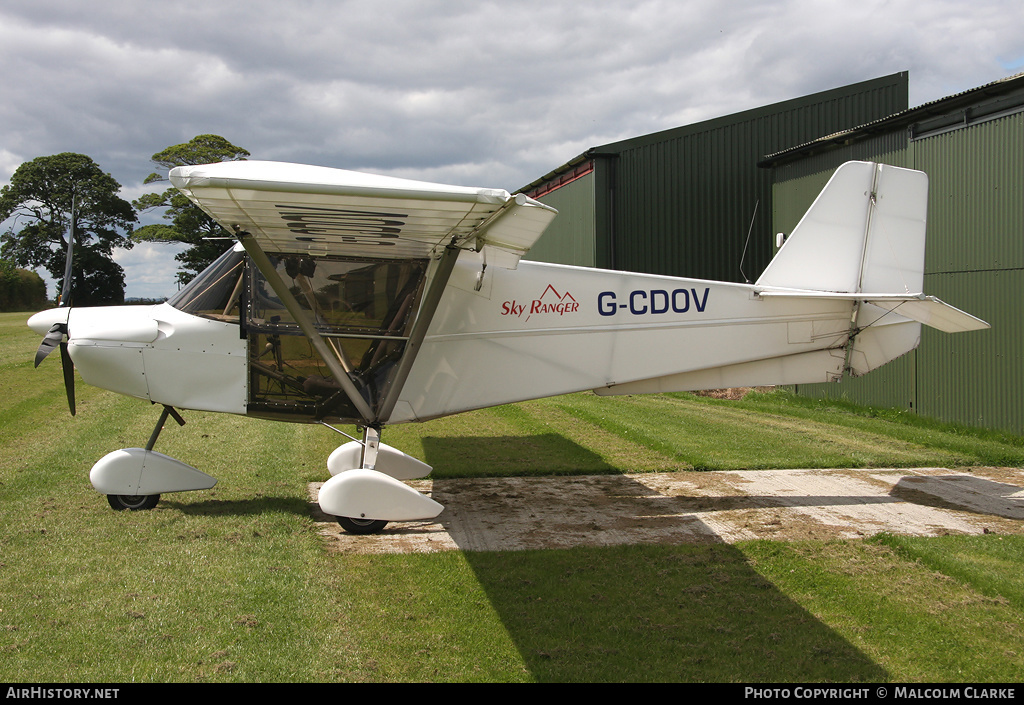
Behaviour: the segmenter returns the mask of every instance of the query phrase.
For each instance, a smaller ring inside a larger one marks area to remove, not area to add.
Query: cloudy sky
[[[945,0],[786,0],[738,2],[702,0],[519,0],[502,4],[483,0],[199,0],[151,1],[4,0],[0,12],[0,179],[3,184],[23,161],[68,150],[88,155],[122,184],[124,199],[152,190],[141,182],[153,169],[151,154],[205,132],[221,135],[259,159],[300,162],[443,182],[515,190],[593,146],[695,122],[905,70],[909,73],[911,107],[1024,71],[1024,15],[1018,2]],[[171,246],[145,245],[117,254],[128,278],[127,296],[160,296],[172,293],[175,269]]]

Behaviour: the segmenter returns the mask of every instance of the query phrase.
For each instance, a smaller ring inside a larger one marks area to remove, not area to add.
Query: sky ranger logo
[[[515,300],[503,302],[501,316],[515,316],[519,318],[526,316],[524,322],[528,321],[532,315],[548,314],[560,316],[570,313],[577,313],[579,305],[575,298],[567,291],[561,295],[552,285],[548,285],[540,297],[529,302],[519,302]]]

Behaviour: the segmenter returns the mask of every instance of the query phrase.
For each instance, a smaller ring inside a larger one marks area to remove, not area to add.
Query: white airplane
[[[303,423],[355,423],[364,433],[332,452],[318,503],[350,533],[374,533],[390,522],[431,519],[444,507],[401,481],[426,476],[431,467],[379,441],[385,425],[421,421],[486,407],[586,390],[611,395],[821,382],[863,374],[917,347],[922,323],[950,332],[984,329],[989,324],[922,293],[927,190],[925,173],[878,164],[853,161],[840,167],[756,283],[738,284],[520,261],[557,213],[540,202],[501,190],[448,186],[286,163],[242,161],[174,168],[169,177],[175,186],[238,238],[237,244],[166,303],[145,307],[56,308],[33,315],[28,324],[45,337],[35,362],[60,345],[70,400],[73,406],[73,365],[88,384],[160,404],[164,409],[146,447],[116,450],[95,463],[89,478],[115,509],[151,509],[162,493],[209,489],[217,480],[152,448],[169,415],[184,424],[176,409],[214,411]]]

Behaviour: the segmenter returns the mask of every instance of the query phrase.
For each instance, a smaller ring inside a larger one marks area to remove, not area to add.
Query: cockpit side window
[[[306,317],[324,338],[329,349],[369,406],[376,409],[392,383],[420,303],[429,260],[362,259],[266,253]],[[339,384],[264,276],[253,266],[245,295],[245,327],[249,344],[250,373],[248,414],[273,418],[315,418],[358,422],[360,418]]]
[[[312,258],[300,255],[277,255],[270,257],[282,279],[290,285],[291,292],[317,328],[323,333],[333,335],[403,336],[414,312],[414,304],[418,298],[427,266],[427,260],[363,260],[335,257]],[[258,271],[250,284],[247,326],[258,328],[271,328],[276,332],[299,332],[299,326]]]
[[[237,323],[239,319],[239,298],[242,290],[244,265],[246,254],[239,244],[222,255],[181,290],[167,301],[170,305],[187,313],[213,319]]]

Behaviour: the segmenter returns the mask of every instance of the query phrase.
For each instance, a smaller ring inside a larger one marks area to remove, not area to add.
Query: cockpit
[[[322,420],[361,421],[349,397],[286,306],[239,244],[234,246],[167,302],[172,306],[192,315],[238,324],[248,347],[248,415],[295,421]],[[306,317],[327,344],[329,350],[369,407],[376,412],[394,377],[395,367],[405,350],[410,328],[422,295],[428,259],[376,259],[267,253],[269,260]]]

